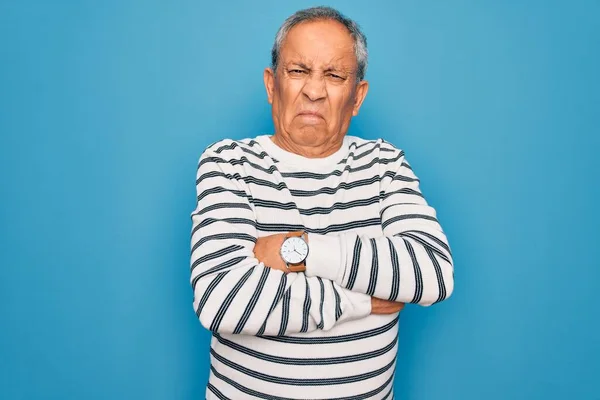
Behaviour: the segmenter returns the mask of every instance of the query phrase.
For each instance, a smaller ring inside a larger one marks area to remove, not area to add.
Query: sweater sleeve
[[[317,329],[328,330],[341,322],[365,317],[371,313],[370,296],[343,288],[339,284],[320,277],[308,277],[303,273],[284,273],[266,266],[255,258],[253,251],[258,236],[251,196],[247,190],[236,160],[227,160],[209,149],[200,158],[196,181],[197,197],[196,210],[192,213],[191,256],[191,283],[194,295],[193,306],[202,325],[213,332],[256,335],[282,335],[312,331]]]
[[[378,237],[368,237],[350,233],[333,236],[309,234],[311,252],[307,264],[306,275],[330,279],[348,289],[383,299],[427,306],[449,298],[454,288],[454,274],[452,254],[446,237],[436,217],[436,212],[426,201],[419,188],[419,181],[401,151],[396,150],[396,156],[382,164],[380,187],[380,213],[383,236]]]

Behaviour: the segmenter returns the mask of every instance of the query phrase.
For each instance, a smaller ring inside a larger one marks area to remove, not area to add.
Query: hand
[[[285,263],[280,254],[281,245],[282,245],[286,237],[296,236],[300,236],[304,233],[301,231],[299,232],[295,232],[276,234],[258,238],[254,248],[254,254],[256,258],[266,266],[270,268],[280,270],[286,273],[291,272],[297,272],[293,266],[291,266],[289,271]],[[298,271],[304,270],[304,267],[299,267]]]
[[[390,301],[372,297],[371,300],[371,314],[392,314],[400,312],[404,307],[405,303]]]

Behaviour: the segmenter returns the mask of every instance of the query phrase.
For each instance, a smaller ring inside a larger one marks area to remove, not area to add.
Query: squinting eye
[[[305,71],[297,69],[293,69],[289,71],[290,73],[295,74],[303,74]]]
[[[337,80],[342,80],[344,79],[340,76],[333,74],[329,74],[329,76]]]

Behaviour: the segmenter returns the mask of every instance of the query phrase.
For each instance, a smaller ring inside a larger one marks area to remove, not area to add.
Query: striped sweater
[[[427,204],[419,188],[419,182],[402,151],[383,140],[369,141],[347,135],[338,152],[324,158],[310,159],[279,149],[267,135],[239,141],[225,140],[209,146],[200,158],[197,175],[197,206],[192,215],[191,256],[191,282],[194,294],[193,306],[202,325],[212,331],[210,375],[206,395],[208,399],[392,399],[398,335],[398,315],[371,315],[371,297],[427,306],[448,298],[453,290],[453,266],[450,248],[433,208]],[[305,272],[288,274],[267,267],[254,257],[253,248],[258,237],[304,229],[308,233],[310,249]]]

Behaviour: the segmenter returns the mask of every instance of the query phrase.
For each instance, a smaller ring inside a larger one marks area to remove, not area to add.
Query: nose
[[[303,88],[303,93],[310,101],[315,102],[324,99],[326,96],[326,91],[325,80],[321,77],[312,75],[308,77]]]

